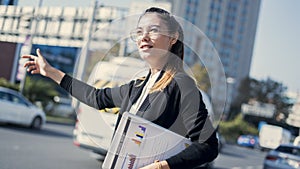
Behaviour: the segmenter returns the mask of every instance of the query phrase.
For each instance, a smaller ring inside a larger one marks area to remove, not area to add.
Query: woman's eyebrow
[[[159,27],[160,28],[162,26],[158,25],[150,25],[146,27],[148,28],[155,27]],[[143,29],[143,27],[138,27],[135,29]]]
[[[162,27],[159,25],[149,25],[151,26],[147,26],[150,27]]]

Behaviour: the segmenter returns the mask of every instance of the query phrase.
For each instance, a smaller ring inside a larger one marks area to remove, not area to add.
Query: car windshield
[[[281,152],[295,155],[300,156],[300,147],[293,147],[283,146],[279,146],[276,150]]]

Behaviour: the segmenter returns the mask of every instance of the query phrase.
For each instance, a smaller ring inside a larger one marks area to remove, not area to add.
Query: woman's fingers
[[[36,57],[37,56],[31,55],[22,55],[22,58],[35,59]]]
[[[26,63],[25,61],[24,67],[25,67],[35,64],[35,61],[27,61]]]
[[[35,69],[31,71],[31,74],[39,74],[41,72],[39,70]]]
[[[28,67],[27,70],[29,72],[33,74],[33,72],[36,72],[37,70],[35,65],[32,65]]]
[[[38,73],[45,76],[46,74],[46,67],[49,66],[48,62],[44,58],[41,53],[40,49],[38,49],[36,50],[37,56],[31,55],[23,55],[22,58],[29,59],[24,63],[24,67],[27,67],[27,71],[31,73],[32,74],[38,74]]]
[[[43,58],[42,54],[41,53],[39,48],[36,50],[37,56],[33,55],[22,55],[22,58],[32,59],[33,60],[37,59],[37,57]]]
[[[30,72],[32,74],[36,74],[40,72],[37,70],[37,66],[36,62],[37,56],[31,55],[23,55],[22,58],[29,59],[31,60],[27,60],[24,64],[24,67],[27,67],[27,72]]]
[[[42,54],[41,53],[39,47],[38,49],[37,47],[36,52],[38,56],[39,57],[43,58]]]

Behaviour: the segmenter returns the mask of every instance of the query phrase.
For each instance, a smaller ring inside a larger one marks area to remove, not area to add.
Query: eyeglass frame
[[[170,33],[171,32],[167,30],[165,31],[160,30],[160,26],[158,25],[152,25],[148,26],[146,31],[144,31],[144,29],[140,27],[138,27],[134,29],[131,31],[130,32],[130,37],[134,42],[138,42],[139,40],[143,39],[145,33],[147,33],[150,39],[155,39],[159,36],[157,35],[167,35],[171,37]],[[151,32],[153,28],[158,28],[158,32]],[[142,31],[139,35],[138,37],[137,29],[138,30],[142,30]],[[135,36],[134,34],[136,34],[136,38]],[[141,38],[138,38],[139,37]]]

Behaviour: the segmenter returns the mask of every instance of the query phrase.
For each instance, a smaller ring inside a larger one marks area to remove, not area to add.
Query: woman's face
[[[141,17],[136,30],[135,31],[136,38],[137,42],[137,45],[140,55],[143,59],[149,63],[152,68],[160,68],[166,63],[167,59],[167,55],[166,55],[171,47],[172,38],[168,35],[168,29],[166,25],[163,20],[159,18],[158,14],[152,13],[148,13]]]

